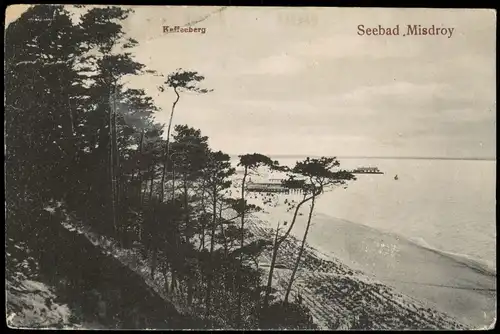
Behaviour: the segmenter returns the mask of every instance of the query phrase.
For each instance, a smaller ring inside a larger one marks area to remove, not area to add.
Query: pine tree
[[[304,178],[309,182],[303,184],[303,191],[311,201],[307,224],[296,261],[288,284],[284,300],[285,304],[287,302],[290,294],[297,270],[299,266],[306,242],[307,237],[310,227],[316,199],[323,193],[330,188],[337,186],[344,186],[349,181],[355,179],[354,175],[347,171],[343,170],[335,170],[341,165],[335,158],[327,157],[323,157],[318,159],[312,159],[308,158],[301,162],[297,162],[291,172]]]

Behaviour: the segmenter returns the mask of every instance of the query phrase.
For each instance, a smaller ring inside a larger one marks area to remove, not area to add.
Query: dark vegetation
[[[130,314],[138,306],[150,321],[149,327],[288,328],[315,328],[309,310],[298,302],[287,301],[300,263],[316,200],[327,187],[343,184],[354,177],[345,171],[333,171],[339,164],[334,158],[306,159],[290,170],[261,154],[246,154],[239,158],[244,175],[239,198],[232,198],[229,193],[236,175],[228,154],[210,149],[207,137],[187,125],[173,125],[174,114],[184,92],[209,93],[209,88],[199,88],[205,78],[199,73],[180,69],[166,77],[158,88],[158,95],[170,89],[175,93],[166,134],[163,124],[154,123],[153,114],[159,110],[143,90],[126,87],[126,77],[133,75],[164,77],[134,60],[131,52],[138,43],[123,34],[122,23],[130,12],[117,7],[92,8],[73,20],[72,15],[62,6],[36,5],[6,28],[5,46],[6,194],[7,218],[6,235],[27,243],[34,250],[47,277],[72,273],[70,287],[80,286],[80,290],[73,292],[77,299],[86,300],[84,294],[98,289],[120,320],[110,320],[110,327],[143,328],[147,324]],[[57,203],[100,234],[117,240],[123,248],[138,247],[151,264],[151,276],[164,275],[166,293],[180,295],[196,314],[188,322],[172,307],[163,304],[144,285],[139,276],[127,275],[126,270],[61,230],[44,209]],[[254,239],[246,224],[251,213],[262,209],[246,202],[246,175],[259,168],[288,172],[290,179],[283,183],[286,187],[303,190],[304,199],[292,207],[293,218],[285,233],[272,238]],[[272,289],[273,272],[280,247],[290,234],[300,208],[310,203],[308,225],[284,300],[279,300]],[[264,271],[255,265],[263,251],[273,254],[266,286],[261,281]],[[114,298],[112,291],[104,292],[114,286],[121,292]],[[168,320],[162,323],[160,313]],[[137,290],[146,295],[137,297]]]
[[[43,232],[39,232],[37,237],[40,241],[32,250],[36,255],[35,260],[42,268],[37,278],[56,288],[58,298],[54,301],[69,305],[76,322],[86,322],[97,323],[106,328],[114,329],[129,328],[155,328],[162,329],[177,328],[184,329],[204,327],[208,322],[203,319],[190,315],[180,314],[171,303],[167,303],[150,287],[146,284],[141,276],[111,257],[105,255],[100,248],[94,246],[85,236],[69,231],[57,221],[63,219],[62,215],[45,213],[37,221],[47,227]]]

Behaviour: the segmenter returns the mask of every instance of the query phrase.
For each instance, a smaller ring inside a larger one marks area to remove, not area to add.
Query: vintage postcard
[[[414,330],[491,329],[496,323],[496,34],[496,11],[484,9],[437,9],[301,7],[230,7],[54,5],[15,5],[7,8],[5,41],[6,291],[6,321],[10,328],[110,329],[215,329]]]

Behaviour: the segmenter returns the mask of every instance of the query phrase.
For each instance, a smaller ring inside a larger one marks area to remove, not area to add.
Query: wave
[[[332,216],[323,212],[319,212],[314,215],[326,219],[334,219],[357,227],[362,228],[366,231],[371,231],[374,233],[384,235],[395,238],[398,240],[405,241],[412,245],[421,249],[429,251],[441,256],[442,256],[479,273],[488,276],[496,277],[496,267],[494,263],[490,263],[486,260],[482,259],[466,254],[455,253],[438,248],[431,245],[423,238],[419,237],[409,238],[400,234],[366,225],[352,221]]]
[[[456,253],[439,249],[430,245],[425,239],[420,237],[416,238],[412,238],[406,239],[410,242],[418,247],[428,250],[451,259],[458,263],[466,266],[473,270],[477,271],[483,274],[496,277],[496,267],[494,263],[490,263],[485,260],[466,254]]]

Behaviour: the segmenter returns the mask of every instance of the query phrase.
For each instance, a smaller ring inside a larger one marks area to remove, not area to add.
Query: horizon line
[[[480,161],[495,161],[497,157],[458,157],[420,156],[343,156],[327,155],[323,155],[330,157],[335,157],[338,159],[380,159],[403,160],[457,160]],[[270,157],[283,158],[303,158],[307,157],[314,158],[318,158],[323,157],[320,155],[313,155],[287,154],[265,154]],[[229,154],[229,156],[234,157],[238,157],[242,154]]]

